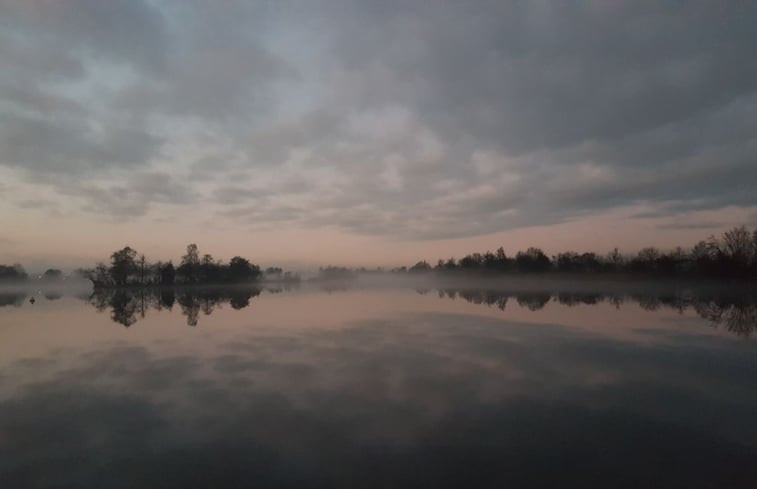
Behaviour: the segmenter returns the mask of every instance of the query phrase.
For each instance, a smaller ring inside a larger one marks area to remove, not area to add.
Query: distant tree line
[[[328,266],[319,268],[318,275],[314,278],[317,280],[336,280],[351,279],[356,277],[355,272],[346,267]]]
[[[0,282],[15,282],[24,281],[28,279],[28,275],[21,264],[15,264],[11,266],[5,265],[0,265]]]
[[[513,257],[508,257],[502,247],[493,252],[469,254],[458,260],[454,258],[440,259],[434,267],[424,260],[408,268],[403,267],[394,271],[415,273],[434,271],[442,272],[461,271],[477,271],[491,273],[545,273],[549,272],[586,274],[595,273],[620,273],[659,276],[683,276],[717,278],[757,278],[757,228],[751,233],[744,225],[727,231],[719,238],[712,236],[689,249],[678,247],[665,253],[654,247],[648,247],[641,250],[634,256],[625,256],[616,248],[604,256],[591,252],[579,253],[571,251],[560,253],[550,258],[539,248],[531,247],[524,251],[520,251]]]
[[[177,267],[171,261],[150,263],[145,256],[128,246],[111,253],[110,264],[98,263],[95,268],[79,270],[80,275],[91,280],[95,287],[114,287],[182,284],[186,285],[205,284],[229,284],[255,282],[261,275],[260,267],[239,256],[233,257],[227,264],[215,259],[209,254],[200,255],[197,244],[189,244]]]
[[[21,264],[17,263],[11,266],[5,265],[0,265],[0,283],[19,282],[26,282],[30,277]],[[62,271],[57,269],[48,269],[38,278],[48,281],[53,281],[62,280],[64,277]]]

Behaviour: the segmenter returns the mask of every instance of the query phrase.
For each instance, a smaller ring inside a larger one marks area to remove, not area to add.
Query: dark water
[[[757,318],[755,298],[732,289],[721,293],[686,290],[608,293],[549,289],[511,290],[379,288],[331,289],[304,287],[297,290],[239,289],[88,293],[34,292],[36,303],[29,304],[29,293],[0,293],[0,488],[382,487],[451,487],[757,488],[757,348],[753,339]]]

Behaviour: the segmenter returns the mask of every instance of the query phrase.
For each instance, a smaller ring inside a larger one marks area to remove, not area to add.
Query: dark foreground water
[[[65,294],[52,292],[0,292],[0,488],[418,487],[757,488],[757,361],[755,301],[735,291],[704,293],[687,289],[601,293],[550,288],[525,291],[464,288],[302,288],[295,290],[220,289]]]

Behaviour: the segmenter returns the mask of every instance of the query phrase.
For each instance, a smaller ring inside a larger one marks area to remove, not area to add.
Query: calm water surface
[[[438,288],[322,288],[305,286],[295,290],[221,289],[66,294],[46,291],[30,293],[0,292],[0,487],[7,488],[377,487],[538,487],[757,488],[757,348],[752,337],[757,324],[754,299],[742,294],[704,294],[683,290],[661,293],[601,293],[551,289],[523,291]]]

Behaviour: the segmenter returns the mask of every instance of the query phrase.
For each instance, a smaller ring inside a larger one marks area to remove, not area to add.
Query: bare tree
[[[745,226],[739,226],[728,231],[723,234],[723,251],[738,264],[746,265],[751,259],[753,243],[752,237]]]

